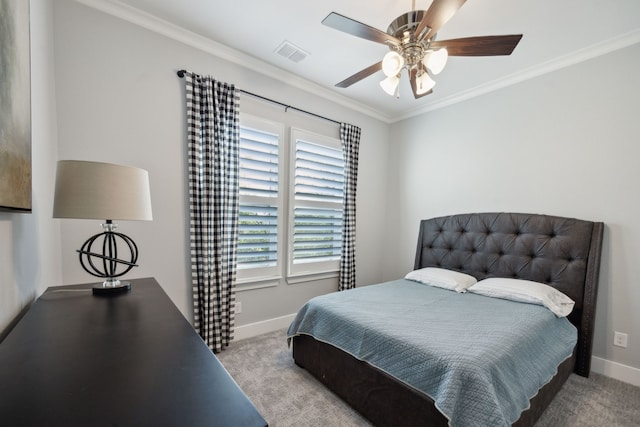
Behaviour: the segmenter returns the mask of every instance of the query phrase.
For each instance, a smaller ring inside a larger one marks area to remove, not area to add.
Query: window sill
[[[278,276],[273,277],[240,279],[236,281],[236,292],[240,292],[278,286],[284,277]],[[339,278],[339,271],[328,271],[330,272],[314,273],[307,273],[291,275],[287,277],[286,282],[288,285],[292,285],[311,282],[321,280]]]
[[[337,278],[339,275],[339,271],[329,271],[331,272],[315,273],[309,273],[303,274],[291,275],[287,277],[287,284],[291,285],[296,284],[327,279]]]
[[[282,279],[279,275],[275,277],[237,280],[236,283],[236,292],[240,292],[271,287],[275,287],[279,285]]]

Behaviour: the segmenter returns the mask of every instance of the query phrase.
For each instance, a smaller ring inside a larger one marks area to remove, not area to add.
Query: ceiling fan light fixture
[[[436,75],[440,73],[444,68],[447,62],[448,56],[448,52],[446,48],[442,48],[437,50],[429,52],[425,56],[423,60],[423,64],[430,70],[432,74]]]
[[[391,96],[395,95],[396,88],[398,87],[399,83],[399,79],[398,75],[392,75],[381,81],[380,84],[381,88],[388,94]]]
[[[434,87],[436,83],[429,75],[425,70],[421,74],[416,77],[416,95],[422,95],[426,93]]]
[[[389,51],[383,58],[382,65],[382,69],[384,73],[387,77],[397,76],[397,75],[404,66],[406,60],[400,54],[394,51]]]

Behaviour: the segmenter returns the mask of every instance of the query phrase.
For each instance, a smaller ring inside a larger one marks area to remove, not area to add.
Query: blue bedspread
[[[288,330],[289,337],[305,333],[322,342],[329,343],[359,359],[367,362],[425,393],[435,401],[437,407],[449,420],[450,426],[510,426],[529,405],[529,401],[555,374],[560,363],[570,356],[577,341],[577,331],[566,318],[557,318],[545,307],[514,302],[468,293],[462,294],[406,280],[397,280],[313,298],[301,308]]]

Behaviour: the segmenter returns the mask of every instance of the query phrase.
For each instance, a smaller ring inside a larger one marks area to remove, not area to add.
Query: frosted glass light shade
[[[427,72],[424,72],[416,78],[416,94],[421,95],[429,91],[435,86],[436,82],[432,79],[430,77]]]
[[[399,78],[397,75],[393,75],[388,77],[382,81],[380,83],[381,88],[388,94],[392,96],[393,96],[397,87],[399,83]]]
[[[139,168],[96,162],[68,160],[58,161],[56,178],[53,217],[60,218],[94,219],[107,220],[152,220],[149,180],[147,171]]]
[[[426,55],[423,60],[423,64],[435,75],[439,74],[444,68],[447,62],[448,57],[448,53],[445,47],[431,52]]]
[[[389,77],[397,75],[403,67],[405,63],[404,59],[401,55],[394,51],[389,51],[383,58],[382,65],[382,69],[385,75]]]

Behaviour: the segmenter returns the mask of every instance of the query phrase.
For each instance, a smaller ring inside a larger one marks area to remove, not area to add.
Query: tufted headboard
[[[594,321],[604,224],[576,219],[534,214],[510,213],[473,213],[434,218],[421,221],[414,268],[439,267],[463,272],[474,276],[479,280],[489,277],[509,277],[546,283],[558,289],[573,299],[576,303],[569,319],[578,329],[577,355],[575,372],[583,376],[589,376],[593,338]]]

